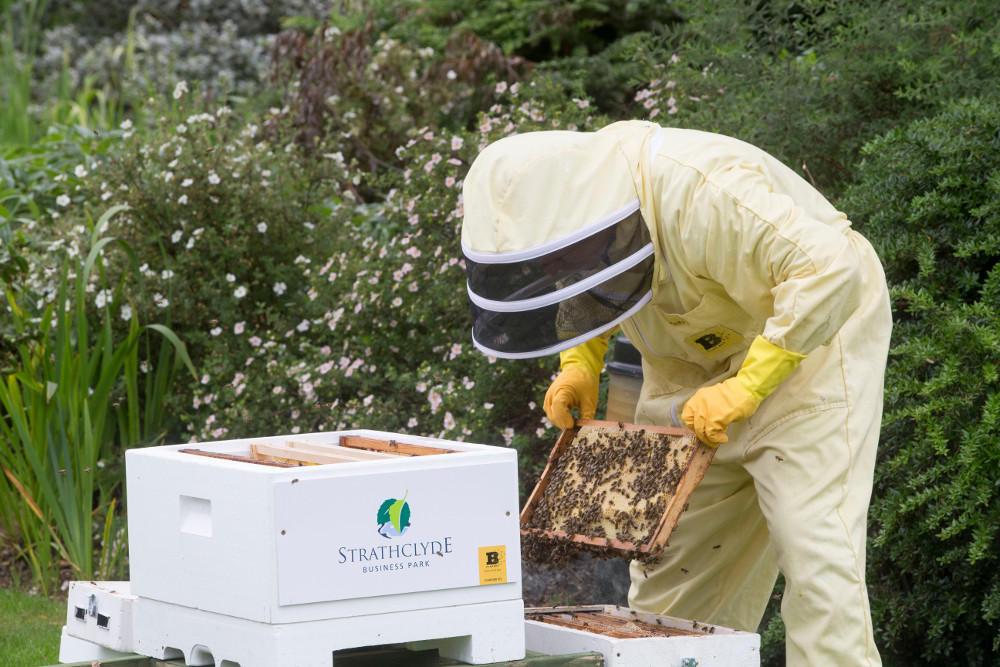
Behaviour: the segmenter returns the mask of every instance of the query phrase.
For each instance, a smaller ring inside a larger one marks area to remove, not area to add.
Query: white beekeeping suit
[[[560,353],[562,369],[546,396],[545,408],[553,422],[565,428],[573,423],[572,407],[591,418],[608,335],[620,327],[642,354],[644,379],[635,422],[691,427],[703,442],[720,448],[674,532],[661,562],[651,569],[632,563],[631,607],[751,631],[756,631],[780,567],[787,581],[782,606],[789,665],[878,665],[864,577],[866,522],[882,408],[883,377],[891,327],[888,295],[882,268],[868,241],[851,229],[849,221],[802,178],[763,151],[730,137],[636,122],[619,122],[595,133],[541,132],[508,137],[484,149],[465,179],[462,242],[468,266],[474,343],[487,354],[515,358]]]

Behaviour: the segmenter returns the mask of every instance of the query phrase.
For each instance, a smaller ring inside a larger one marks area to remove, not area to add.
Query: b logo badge
[[[720,325],[686,338],[686,343],[693,346],[710,358],[715,356],[727,350],[743,341],[744,337],[734,331]]]
[[[507,583],[507,571],[505,549],[504,545],[479,547],[479,563],[480,585],[503,583]]]

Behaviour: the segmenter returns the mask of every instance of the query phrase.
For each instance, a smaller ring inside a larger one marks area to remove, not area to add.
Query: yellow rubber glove
[[[592,419],[595,415],[597,406],[599,389],[599,375],[603,366],[603,358],[608,346],[608,339],[596,338],[560,353],[561,372],[547,390],[543,404],[543,409],[552,423],[563,430],[572,428],[576,422],[569,410],[578,407],[581,419]]]
[[[759,405],[795,369],[806,356],[783,349],[759,336],[752,343],[741,369],[736,376],[721,383],[698,390],[687,402],[682,413],[683,422],[707,445],[715,447],[728,441],[726,431],[729,424],[747,419],[756,411]]]

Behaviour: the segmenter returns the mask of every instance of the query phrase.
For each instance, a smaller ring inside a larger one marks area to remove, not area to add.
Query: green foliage
[[[662,33],[661,39],[639,55],[647,64],[646,80],[662,79],[662,67],[677,58],[680,66],[671,68],[669,77],[684,94],[676,96],[683,113],[657,121],[727,134],[760,146],[796,169],[828,194],[835,194],[839,186],[850,179],[864,141],[897,126],[940,110],[950,99],[994,90],[994,75],[1000,65],[1000,52],[995,48],[1000,28],[990,19],[996,6],[983,0],[878,2],[804,0],[794,3],[711,3],[694,0],[675,4],[685,19]]]
[[[307,144],[321,137],[336,141],[349,162],[358,162],[366,172],[377,173],[399,162],[393,152],[419,127],[430,126],[449,130],[471,125],[476,113],[486,107],[493,98],[491,79],[510,81],[521,79],[525,70],[520,60],[507,57],[496,46],[467,31],[454,32],[439,48],[421,47],[378,31],[374,19],[362,13],[363,23],[343,17],[334,24],[323,24],[310,34],[289,30],[277,37],[271,54],[275,65],[271,81],[283,87],[285,99],[300,130],[300,140]],[[366,196],[374,195],[363,185]],[[338,24],[351,26],[342,30]]]
[[[4,413],[0,423],[0,465],[5,479],[0,480],[0,518],[6,530],[21,540],[16,547],[32,569],[33,578],[45,595],[57,591],[60,559],[81,579],[108,578],[122,565],[125,543],[118,531],[114,511],[122,474],[112,465],[124,447],[139,444],[136,430],[128,427],[137,423],[137,345],[147,330],[161,334],[183,355],[181,343],[169,329],[155,324],[141,326],[133,319],[126,338],[118,340],[113,336],[108,302],[121,294],[121,285],[109,289],[103,281],[104,252],[114,239],[97,237],[102,227],[120,208],[111,208],[94,226],[91,248],[85,260],[66,261],[58,278],[58,292],[51,303],[30,303],[6,289],[7,305],[20,340],[14,358],[0,360],[5,369],[0,384],[0,403]],[[90,330],[88,287],[92,282],[101,288],[94,300],[101,314],[98,331]],[[104,521],[103,541],[95,559],[93,521]]]
[[[49,598],[12,588],[0,588],[0,655],[4,655],[4,664],[8,667],[33,667],[58,664],[60,629],[66,619],[66,599]]]
[[[29,113],[32,101],[32,78],[34,61],[38,51],[41,34],[41,24],[46,0],[29,0],[22,2],[3,0],[0,4],[0,143],[13,143],[30,144],[35,136],[35,128]]]
[[[74,187],[80,184],[79,170],[87,171],[117,140],[119,131],[99,133],[82,126],[50,125],[42,137],[29,146],[11,146],[0,149],[0,234],[13,234],[22,224],[32,226],[40,219],[58,214],[76,194]],[[66,199],[59,199],[59,195],[66,195]],[[3,240],[9,240],[10,236],[2,236]]]
[[[592,99],[601,111],[623,113],[629,100],[628,86],[642,71],[632,59],[638,48],[666,26],[678,21],[679,17],[672,3],[649,0],[573,0],[559,3],[537,0],[514,2],[495,0],[471,4],[454,0],[435,0],[431,2],[412,3],[417,21],[399,22],[389,33],[438,48],[451,31],[470,31],[487,42],[498,44],[506,54],[524,59],[535,66],[536,71],[553,79],[580,96]]]
[[[1000,587],[995,576],[1000,552],[1000,452],[995,445],[1000,432],[1000,290],[998,284],[1000,249],[1000,101],[993,99],[957,101],[941,114],[888,133],[867,144],[858,182],[847,191],[843,204],[881,254],[894,301],[895,323],[886,384],[886,405],[872,516],[875,529],[869,554],[872,607],[890,663],[992,665],[1000,658]]]

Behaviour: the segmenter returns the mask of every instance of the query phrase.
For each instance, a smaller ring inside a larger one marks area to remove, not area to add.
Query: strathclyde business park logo
[[[388,539],[404,535],[410,525],[410,508],[406,500],[408,490],[402,499],[389,498],[382,502],[377,514],[378,533]]]

